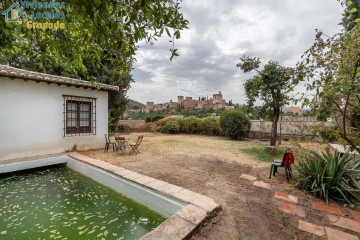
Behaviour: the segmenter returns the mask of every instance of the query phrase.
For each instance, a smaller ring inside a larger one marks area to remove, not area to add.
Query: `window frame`
[[[75,96],[67,95],[63,95],[64,99],[64,137],[77,136],[96,135],[96,98]],[[82,110],[82,106],[85,104],[88,105],[88,110]],[[75,126],[69,125],[69,122],[75,121]],[[82,123],[87,123],[87,126],[82,126],[81,127]],[[87,115],[87,117],[83,117],[83,113]],[[71,106],[70,104],[75,104]],[[72,107],[75,106],[75,109]]]

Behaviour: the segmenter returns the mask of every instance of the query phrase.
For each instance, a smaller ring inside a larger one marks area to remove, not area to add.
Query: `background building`
[[[193,108],[202,109],[219,109],[224,108],[228,105],[224,99],[222,94],[223,93],[219,92],[217,94],[213,94],[213,98],[207,99],[203,98],[198,100],[191,98],[193,97],[185,96],[187,97],[182,96],[178,96],[177,98],[177,102],[170,101],[162,104],[154,104],[154,102],[148,102],[146,103],[146,107],[141,109],[142,112],[150,113],[151,112],[159,111],[170,108],[185,109],[195,109]]]

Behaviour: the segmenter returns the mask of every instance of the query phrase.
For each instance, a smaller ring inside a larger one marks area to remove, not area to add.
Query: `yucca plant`
[[[307,154],[305,159],[299,162],[297,177],[297,186],[306,191],[310,192],[323,199],[328,203],[330,199],[344,201],[350,204],[360,202],[360,163],[353,155],[337,153],[333,154],[328,151],[320,154],[316,152],[311,152]]]

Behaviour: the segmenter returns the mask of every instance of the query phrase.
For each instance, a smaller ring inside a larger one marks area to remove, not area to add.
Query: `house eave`
[[[120,87],[106,84],[95,84],[91,82],[87,81],[58,76],[30,71],[12,67],[4,65],[0,65],[0,77],[8,77],[12,79],[18,78],[19,79],[35,81],[38,83],[45,82],[49,84],[57,84],[58,86],[65,85],[69,87],[74,86],[78,88],[81,87],[88,89],[99,90],[103,91],[118,92]]]

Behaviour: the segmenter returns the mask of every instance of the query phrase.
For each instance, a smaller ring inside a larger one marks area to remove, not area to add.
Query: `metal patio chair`
[[[136,154],[140,154],[139,150],[138,149],[139,145],[140,145],[143,139],[143,136],[139,136],[135,144],[129,144],[129,145],[131,149],[132,150],[128,153],[130,154],[134,153]]]
[[[269,178],[270,180],[272,175],[275,176],[279,167],[284,167],[286,175],[286,178],[288,182],[292,177],[292,170],[291,165],[294,164],[294,159],[293,154],[291,151],[291,149],[287,149],[284,155],[283,160],[274,160],[272,163],[270,171]]]
[[[116,143],[117,142],[112,142],[110,139],[109,135],[108,134],[104,134],[105,136],[106,141],[105,145],[104,152],[107,152],[109,148],[110,144],[111,145],[113,146],[113,150],[115,153]]]

